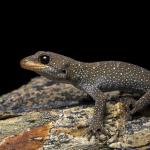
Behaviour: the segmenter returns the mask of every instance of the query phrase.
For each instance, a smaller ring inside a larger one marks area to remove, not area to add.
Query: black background
[[[29,81],[33,77],[37,75],[35,73],[21,69],[19,62],[24,57],[32,54],[40,50],[51,51],[72,57],[73,58],[82,61],[87,61],[89,62],[105,60],[117,60],[130,62],[144,67],[150,69],[149,60],[149,52],[150,48],[149,43],[149,19],[146,18],[146,14],[147,8],[142,11],[139,9],[129,13],[130,9],[128,6],[124,10],[122,6],[118,7],[118,2],[116,8],[107,4],[103,10],[103,5],[95,5],[91,6],[91,2],[88,6],[77,4],[77,7],[72,7],[76,5],[71,5],[66,8],[58,5],[41,5],[41,2],[38,7],[36,4],[18,4],[14,5],[14,1],[13,4],[6,4],[6,9],[3,5],[4,11],[2,11],[1,21],[0,48],[0,95],[15,89]],[[133,10],[132,6],[130,10]]]

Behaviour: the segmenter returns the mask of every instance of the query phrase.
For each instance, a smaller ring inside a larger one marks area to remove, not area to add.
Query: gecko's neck
[[[84,75],[84,72],[86,68],[85,66],[89,65],[88,64],[88,63],[78,61],[74,60],[75,61],[71,61],[70,64],[70,65],[67,71],[67,76],[66,80],[70,82],[74,85],[77,85],[81,82]]]

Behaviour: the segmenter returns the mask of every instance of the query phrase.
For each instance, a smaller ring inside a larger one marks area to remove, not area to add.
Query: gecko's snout
[[[20,62],[20,66],[25,69],[34,71],[47,67],[43,64],[42,64],[29,60],[26,58],[22,59]]]
[[[25,69],[26,69],[28,61],[26,58],[22,59],[20,62],[20,66]]]

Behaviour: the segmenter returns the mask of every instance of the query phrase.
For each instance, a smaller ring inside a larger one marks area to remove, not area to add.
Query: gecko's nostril
[[[20,63],[20,64],[23,69],[26,64],[27,60],[26,58],[25,58],[21,60]]]

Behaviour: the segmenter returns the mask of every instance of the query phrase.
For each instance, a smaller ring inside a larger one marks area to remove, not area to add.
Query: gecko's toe
[[[131,121],[132,120],[132,116],[130,112],[126,112],[125,117],[126,122],[127,121]]]
[[[90,141],[90,140],[92,137],[93,135],[97,140],[102,141],[103,141],[111,137],[111,133],[110,135],[109,131],[107,131],[102,125],[96,126],[98,125],[94,126],[93,124],[87,129],[87,133],[86,134],[89,141]],[[102,134],[105,135],[105,138],[102,138],[101,134],[102,136]]]

